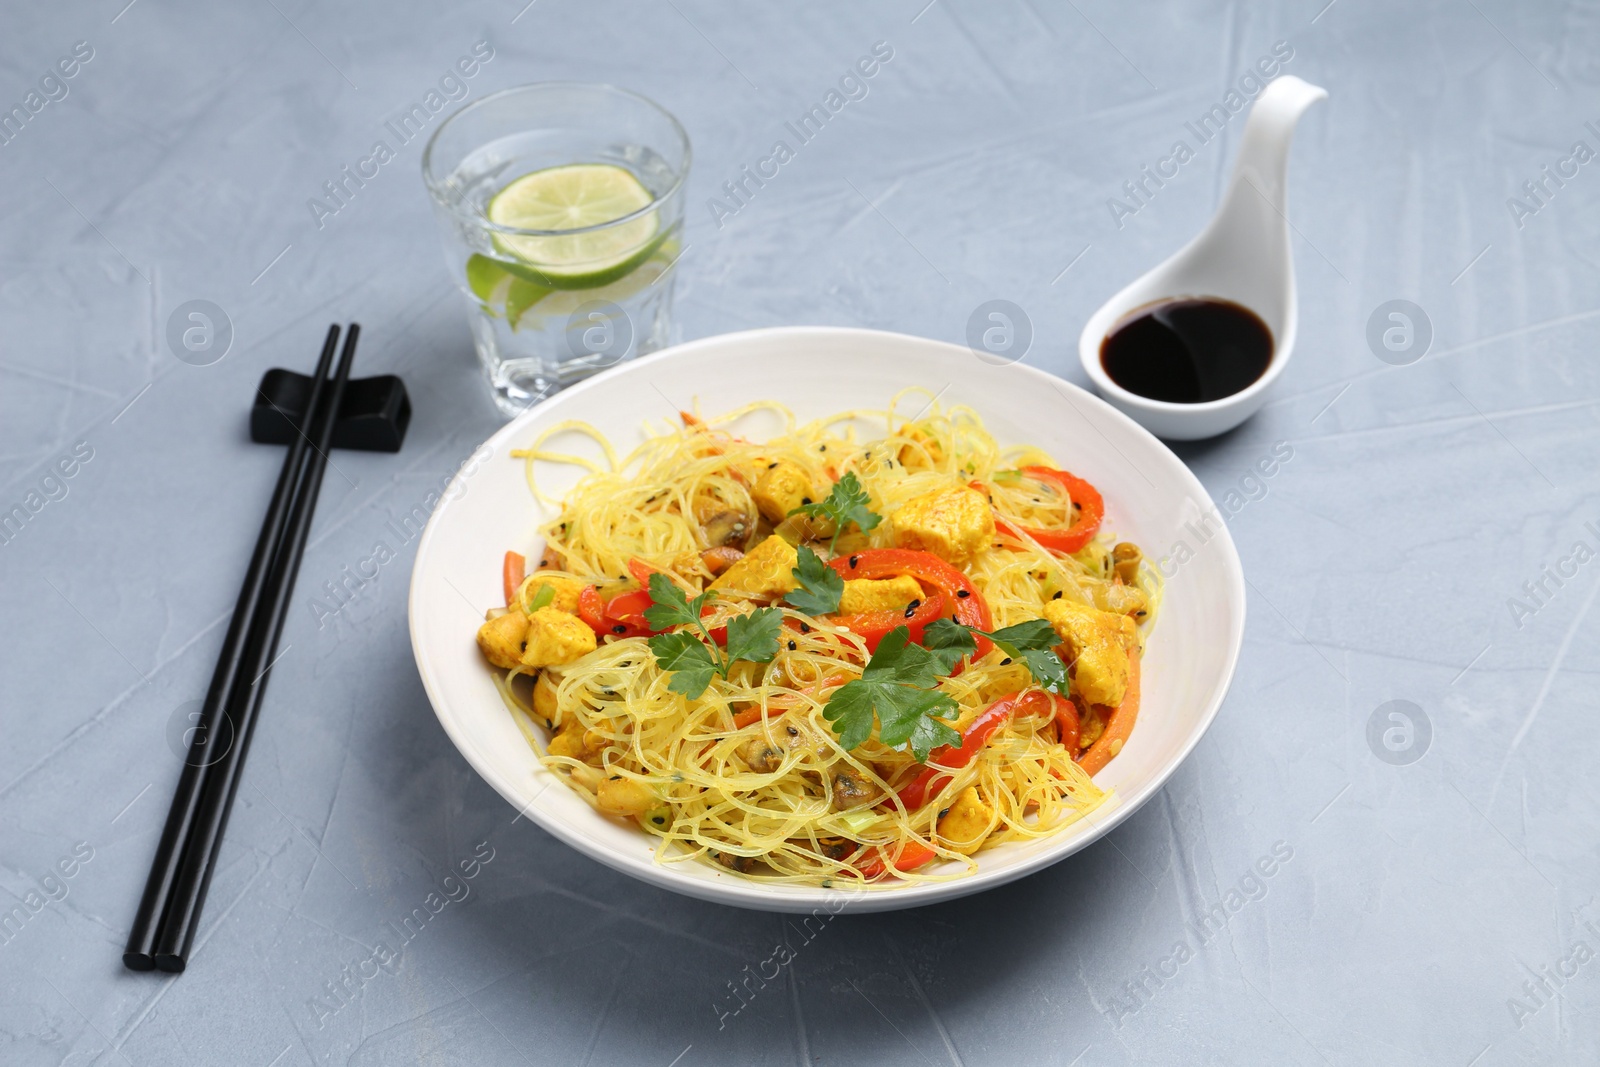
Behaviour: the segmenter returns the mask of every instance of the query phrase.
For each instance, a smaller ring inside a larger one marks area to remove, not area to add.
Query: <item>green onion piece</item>
[[[848,832],[853,835],[859,835],[870,825],[882,817],[880,813],[874,811],[869,808],[850,812],[841,817],[840,821]]]

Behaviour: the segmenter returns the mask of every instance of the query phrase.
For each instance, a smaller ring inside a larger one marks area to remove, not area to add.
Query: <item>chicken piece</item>
[[[1046,602],[1043,615],[1065,644],[1076,693],[1090,703],[1114,707],[1120,705],[1126,692],[1129,668],[1128,651],[1137,639],[1136,623],[1129,616],[1103,611],[1065,598]]]
[[[919,495],[906,502],[891,517],[897,547],[928,551],[953,564],[962,565],[987,548],[994,539],[995,529],[992,511],[987,498],[982,492],[965,486],[954,486]]]
[[[597,731],[586,729],[576,722],[572,722],[554,736],[547,747],[548,755],[575,759],[586,762],[593,762],[607,745],[606,737]]]
[[[902,575],[894,578],[881,580],[867,579],[845,580],[839,611],[842,615],[858,614],[903,609],[913,601],[922,599],[924,595],[921,585],[913,577]]]
[[[536,578],[530,585],[524,597],[524,603],[532,604],[539,596],[542,588],[551,588],[553,596],[545,606],[571,614],[576,614],[579,596],[586,583],[578,579],[554,576]]]
[[[778,523],[796,508],[812,501],[813,488],[810,477],[804,468],[790,461],[781,460],[772,464],[760,474],[751,490],[751,496],[764,516],[772,523]]]
[[[770,536],[733,564],[709,585],[712,590],[754,598],[769,598],[783,596],[799,586],[792,572],[798,563],[796,549],[781,537]]]
[[[528,618],[523,612],[514,610],[489,619],[481,626],[477,634],[477,643],[493,666],[507,669],[520,666],[522,652],[528,626]]]
[[[614,775],[599,783],[597,790],[597,805],[602,812],[613,815],[640,817],[658,804],[655,793],[645,782],[619,775]]]
[[[544,607],[527,616],[527,625],[519,664],[528,667],[543,667],[570,663],[597,648],[595,632],[577,616],[551,607]]]
[[[559,717],[559,708],[556,683],[547,670],[540,673],[534,684],[532,695],[533,711],[547,722],[555,724]]]
[[[970,786],[960,793],[938,821],[937,830],[941,843],[956,851],[970,855],[980,848],[998,821],[996,810],[986,802],[977,786]]]

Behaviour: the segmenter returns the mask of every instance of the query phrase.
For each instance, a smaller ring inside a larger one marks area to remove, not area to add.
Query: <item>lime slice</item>
[[[554,231],[584,230],[626,217],[649,206],[655,198],[627,169],[608,164],[574,164],[543,169],[517,178],[494,196],[487,205],[488,218],[495,224],[523,229]],[[551,236],[493,235],[495,249],[513,261],[505,267],[533,283],[555,289],[585,289],[606,285],[626,275],[651,255],[664,236],[656,211],[651,211],[627,222],[598,230]]]

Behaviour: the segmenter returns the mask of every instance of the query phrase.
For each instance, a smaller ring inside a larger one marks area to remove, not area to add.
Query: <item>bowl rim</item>
[[[414,660],[427,697],[445,733],[474,771],[522,815],[587,857],[644,882],[697,899],[755,910],[797,913],[818,911],[866,913],[922,906],[967,896],[1028,876],[1087,847],[1121,824],[1163,788],[1209,730],[1230,690],[1242,649],[1247,603],[1242,564],[1227,525],[1222,523],[1217,540],[1236,613],[1227,641],[1221,681],[1209,695],[1193,729],[1174,754],[1138,789],[1116,794],[1117,802],[1101,817],[1085,819],[1089,827],[1045,840],[1046,847],[1017,863],[946,882],[910,884],[863,890],[764,884],[734,877],[714,882],[681,873],[672,866],[620,852],[582,834],[575,823],[543,816],[533,805],[545,790],[558,783],[554,776],[524,802],[517,784],[498,773],[452,716],[446,714],[447,697],[428,667],[418,626],[420,590],[433,542],[448,508],[437,507],[418,541],[407,598],[408,623]],[[615,379],[711,348],[765,343],[777,339],[796,338],[842,342],[884,339],[965,352],[966,346],[894,331],[832,326],[777,326],[718,334],[687,341],[609,368],[534,405],[508,421],[475,450],[498,449],[562,397],[604,388]],[[1084,402],[1170,456],[1196,501],[1217,507],[1199,479],[1163,442],[1124,412],[1086,390],[1037,367],[1018,363],[1009,365],[1039,385],[1057,389],[1073,403]],[[458,468],[440,500],[451,500],[470,471]]]

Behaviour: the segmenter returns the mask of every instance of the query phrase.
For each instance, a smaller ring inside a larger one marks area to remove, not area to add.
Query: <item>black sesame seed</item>
[[[970,591],[963,589],[957,591],[957,597],[964,599],[970,597]]]
[[[938,817],[939,819],[943,819],[949,812],[950,810],[949,808],[945,808],[940,811]]]
[[[621,634],[626,632],[627,628],[625,625],[617,624],[612,627],[613,633]]]
[[[859,557],[854,555],[849,558],[849,566],[853,569],[857,567]]]
[[[614,781],[621,780],[622,776],[620,775],[613,775],[608,779]]]
[[[1062,591],[1057,590],[1053,595],[1052,599],[1060,599],[1063,595]]]
[[[801,502],[802,506],[810,506],[813,502],[810,497],[806,496],[807,497],[802,497]]]
[[[912,618],[921,604],[921,599],[913,599],[907,606],[904,613],[904,617],[908,618]]]
[[[786,728],[787,734],[792,737],[799,736],[799,731],[795,727],[791,726]]]
[[[801,622],[799,626],[800,632],[805,633],[809,633],[811,629],[807,623]]]
[[[1001,665],[1004,666],[1010,665],[1013,661],[1009,656],[1001,660]]]
[[[791,651],[797,650],[797,643],[791,639],[787,644],[787,648]]]
[[[819,445],[819,451],[826,452],[827,448],[826,444]]]
[[[773,469],[779,464],[776,460],[768,465],[768,470]]]

